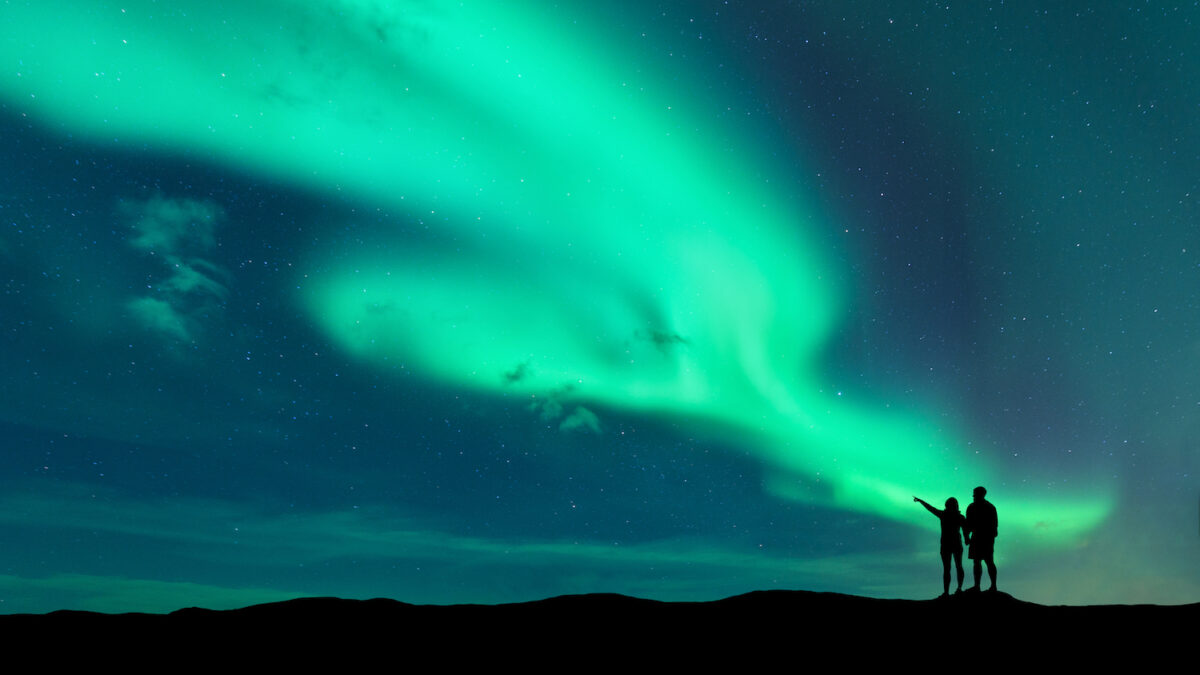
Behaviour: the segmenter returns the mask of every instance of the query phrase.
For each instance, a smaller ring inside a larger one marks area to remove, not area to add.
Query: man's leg
[[[986,561],[987,562],[988,572],[991,583],[989,590],[996,590],[996,584],[997,570],[993,560],[990,556]]]
[[[974,590],[979,590],[982,577],[982,560],[977,558],[974,561],[973,575],[974,573]]]

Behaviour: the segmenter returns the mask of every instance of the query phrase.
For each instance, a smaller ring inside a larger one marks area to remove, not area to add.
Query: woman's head
[[[955,497],[951,497],[946,500],[945,505],[945,509],[948,511],[959,511],[959,506],[957,501]]]

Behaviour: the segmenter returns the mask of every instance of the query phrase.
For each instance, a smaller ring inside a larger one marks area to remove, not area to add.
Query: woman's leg
[[[962,550],[956,550],[953,554],[957,572],[957,590],[961,592],[965,574],[962,562],[962,557],[963,553]],[[947,569],[947,577],[950,575]]]
[[[950,565],[951,551],[943,549],[941,552],[941,556],[943,564],[943,572],[944,594],[948,596],[948,592],[951,576]],[[959,568],[961,571],[961,562]],[[961,574],[960,576],[960,583],[961,581]]]

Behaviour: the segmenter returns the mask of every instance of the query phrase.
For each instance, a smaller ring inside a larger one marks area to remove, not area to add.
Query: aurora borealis
[[[1024,2],[886,8],[885,3],[580,3],[281,1],[252,2],[6,2],[0,12],[4,176],[0,205],[3,532],[0,611],[166,610],[185,605],[234,606],[299,595],[384,596],[412,602],[503,602],[590,591],[698,601],[761,588],[801,588],[893,597],[932,595],[937,582],[936,533],[912,494],[937,504],[983,483],[1000,513],[1000,587],[1033,602],[1189,602],[1198,599],[1197,425],[1198,181],[1196,8],[1047,9]]]

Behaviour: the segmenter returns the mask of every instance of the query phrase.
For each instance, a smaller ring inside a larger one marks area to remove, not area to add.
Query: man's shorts
[[[969,545],[969,559],[986,560],[993,558],[994,538],[985,538],[973,536]]]

